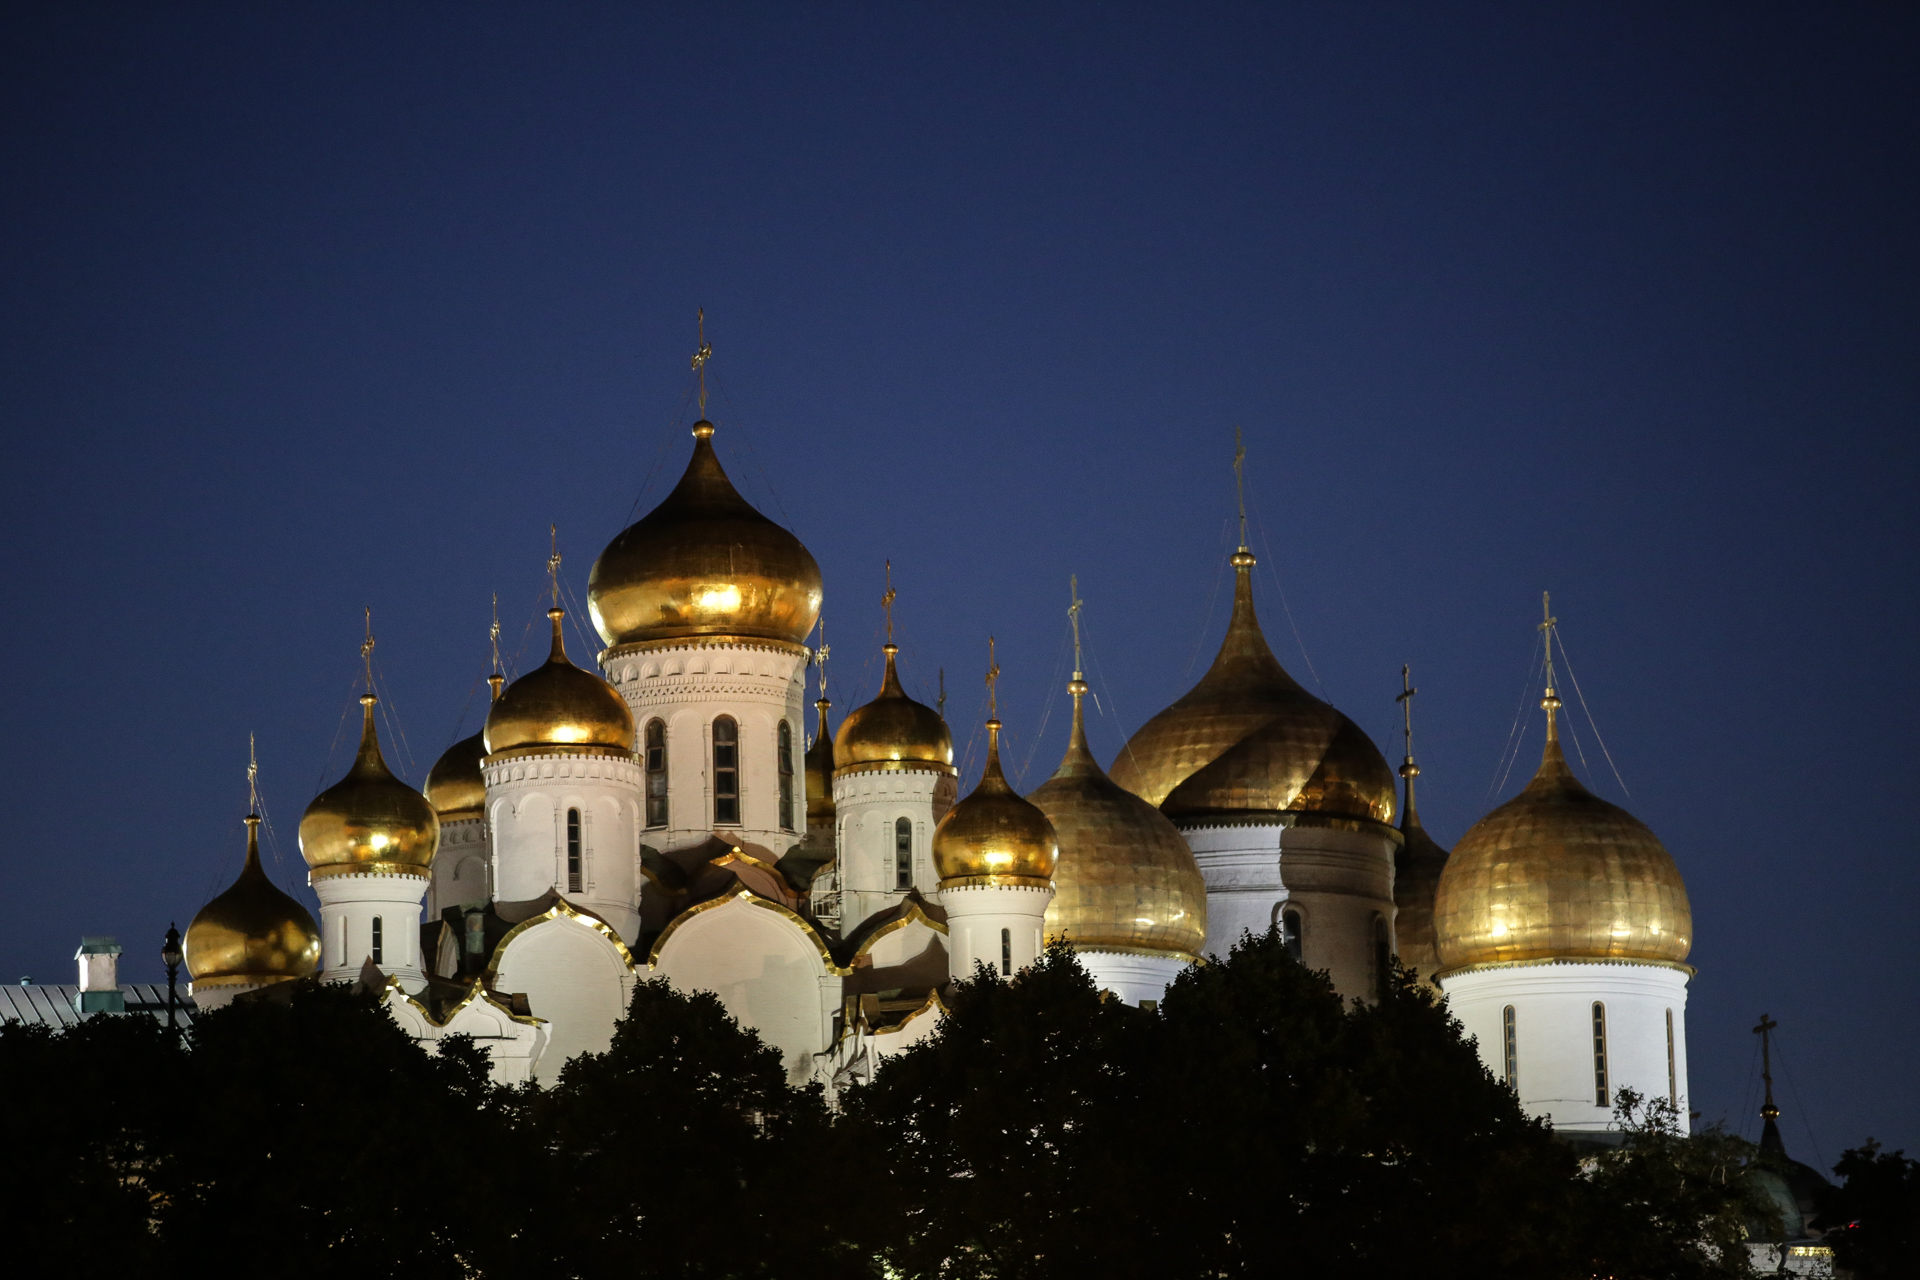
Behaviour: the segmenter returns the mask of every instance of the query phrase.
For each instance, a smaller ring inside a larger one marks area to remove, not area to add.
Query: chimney
[[[114,936],[83,936],[75,958],[78,963],[79,989],[74,1002],[75,1011],[83,1015],[98,1012],[119,1013],[125,1011],[125,998],[118,982],[118,961],[122,950]]]

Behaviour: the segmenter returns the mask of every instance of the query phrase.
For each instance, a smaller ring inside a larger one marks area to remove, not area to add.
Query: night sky
[[[1535,622],[1549,589],[1585,706],[1566,688],[1590,786],[1647,821],[1679,860],[1696,913],[1689,1024],[1694,1106],[1756,1135],[1759,1014],[1780,1019],[1776,1073],[1789,1150],[1819,1165],[1868,1136],[1920,1148],[1920,1004],[1915,995],[1915,410],[1920,408],[1920,20],[1909,6],[1115,7],[10,6],[0,21],[0,528],[4,533],[0,975],[70,983],[80,934],[117,933],[129,981],[159,978],[158,944],[239,869],[248,733],[257,733],[273,876],[311,904],[294,835],[303,806],[348,763],[364,606],[372,607],[391,763],[416,785],[445,746],[479,727],[492,592],[514,671],[541,660],[550,521],[576,603],[599,548],[668,490],[689,456],[695,308],[706,308],[719,453],[745,495],[802,537],[823,566],[836,716],[876,690],[883,559],[893,559],[904,677],[929,702],[943,668],[957,745],[978,773],[988,634],[997,636],[1011,772],[1037,787],[1065,747],[1068,574],[1080,577],[1102,759],[1205,669],[1227,615],[1234,427],[1243,428],[1260,612],[1277,654],[1398,761],[1400,665],[1413,666],[1423,818],[1445,844],[1521,785],[1539,756]]]

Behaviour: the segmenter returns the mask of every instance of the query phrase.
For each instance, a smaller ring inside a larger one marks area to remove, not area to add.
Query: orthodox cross
[[[250,814],[259,814],[259,805],[257,787],[257,759],[255,747],[255,734],[249,733],[249,762],[247,773],[250,797],[249,810]]]
[[[1246,524],[1246,510],[1244,496],[1244,460],[1246,455],[1240,427],[1236,426],[1235,431],[1236,448],[1234,466],[1239,514],[1239,528],[1240,532],[1239,547],[1241,551],[1247,551]]]
[[[944,704],[947,697],[944,686],[944,668],[940,667],[938,675],[939,687],[936,709],[938,714],[944,719]]]
[[[691,366],[699,378],[699,396],[700,415],[703,420],[706,415],[707,392],[704,373],[705,367],[712,354],[711,345],[704,339],[704,309],[697,309],[698,339],[697,349],[692,357]]]
[[[1763,1014],[1758,1024],[1751,1031],[1761,1037],[1763,1057],[1763,1068],[1762,1075],[1765,1087],[1765,1103],[1762,1113],[1764,1117],[1771,1119],[1779,1114],[1773,1098],[1770,1065],[1770,1033],[1780,1025],[1768,1015]]]
[[[1543,622],[1536,627],[1544,635],[1546,646],[1546,663],[1548,691],[1551,696],[1553,677],[1551,649],[1553,633],[1557,620],[1550,612],[1550,593],[1542,591],[1543,609]]]
[[[1070,589],[1071,603],[1068,611],[1072,627],[1074,640],[1074,681],[1082,681],[1082,651],[1080,627],[1080,615],[1083,605],[1077,591],[1077,575],[1070,575]]]
[[[893,618],[891,610],[897,594],[891,585],[890,559],[885,562],[885,580],[886,584],[882,599],[883,608],[885,612],[886,623],[887,645],[893,645]]]
[[[995,637],[989,636],[989,667],[986,674],[985,681],[989,693],[990,707],[989,719],[997,722],[997,682],[1000,672],[995,656]]]
[[[1403,664],[1403,692],[1394,699],[1403,706],[1406,759],[1410,765],[1413,757],[1411,746],[1411,711],[1412,699],[1417,695],[1417,690],[1410,682],[1410,666]]]
[[[827,698],[827,663],[830,656],[830,646],[826,643],[824,628],[824,616],[820,616],[818,624],[821,642],[815,652],[815,659],[819,672],[819,680],[820,696],[823,700]]]
[[[365,608],[366,628],[366,634],[360,649],[366,676],[368,693],[373,693],[373,679],[371,669],[371,655],[374,649],[376,641],[371,629],[370,606]]]
[[[557,548],[557,524],[550,524],[550,555],[547,563],[550,579],[550,585],[553,607],[558,607],[558,573],[563,559]]]
[[[496,591],[492,595],[492,618],[489,633],[492,656],[492,669],[494,674],[499,674],[501,669],[499,650],[500,624],[498,618],[498,599]]]

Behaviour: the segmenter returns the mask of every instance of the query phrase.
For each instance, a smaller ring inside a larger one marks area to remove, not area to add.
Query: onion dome
[[[317,797],[306,810],[299,827],[300,848],[310,868],[310,881],[339,874],[380,874],[426,876],[439,842],[439,821],[427,798],[394,776],[383,761],[374,722],[375,696],[362,695],[363,725],[360,747],[345,777]]]
[[[484,730],[458,741],[447,749],[429,772],[424,791],[442,823],[482,817],[485,801],[485,782],[480,763],[486,755]],[[489,677],[495,703],[500,699],[504,678],[497,674]]]
[[[548,611],[552,632],[550,656],[545,664],[510,684],[489,711],[483,735],[488,754],[549,754],[632,755],[636,731],[631,710],[619,693],[601,677],[573,665],[566,654],[562,626],[565,610],[554,608]]]
[[[1045,813],[1013,790],[1003,774],[998,750],[999,720],[988,720],[989,746],[984,774],[974,791],[954,805],[940,821],[932,837],[932,854],[942,889],[976,885],[1047,886],[1053,876],[1059,852],[1055,832]]]
[[[1070,687],[1075,705],[1068,749],[1055,775],[1028,797],[1050,822],[1058,840],[1058,860],[1053,872],[1054,893],[1045,915],[1045,937],[1089,950],[1145,951],[1191,958],[1200,952],[1206,929],[1206,886],[1190,848],[1170,821],[1155,807],[1112,782],[1089,750],[1085,736],[1082,705],[1086,686],[1077,670]]]
[[[1674,861],[1653,833],[1630,813],[1590,793],[1572,773],[1562,751],[1554,713],[1561,704],[1549,683],[1543,707],[1548,713],[1548,733],[1540,769],[1525,789],[1476,823],[1457,844],[1439,880],[1434,923],[1439,960],[1449,970],[1471,965],[1545,959],[1622,959],[1680,964],[1691,951],[1691,911],[1686,889]]]
[[[897,646],[890,642],[884,646],[886,663],[882,686],[874,700],[852,712],[842,724],[834,741],[835,775],[840,776],[873,771],[931,771],[954,775],[952,740],[948,726],[939,713],[905,694],[896,669]]]
[[[1394,779],[1378,749],[1345,715],[1307,692],[1287,674],[1264,639],[1255,614],[1251,577],[1255,559],[1244,545],[1231,558],[1236,574],[1233,614],[1214,664],[1190,692],[1144,724],[1115,760],[1112,781],[1156,805],[1177,822],[1284,812],[1308,812],[1390,822],[1395,808]]]
[[[696,442],[690,463],[677,486],[654,510],[616,536],[593,565],[589,581],[589,605],[595,627],[610,646],[711,637],[801,643],[811,631],[822,601],[822,578],[814,558],[795,536],[756,510],[735,490],[712,448],[713,424],[703,419],[692,428]]]
[[[806,792],[806,819],[808,827],[832,827],[835,820],[835,804],[832,791],[835,757],[835,747],[828,715],[831,703],[823,692],[815,704],[818,715],[818,731],[814,741],[805,754],[803,766]]]
[[[184,938],[184,957],[191,978],[196,986],[244,985],[255,986],[308,977],[318,970],[321,954],[320,933],[311,915],[301,904],[275,886],[265,873],[258,854],[258,815],[247,815],[247,853],[238,879],[196,913]]]

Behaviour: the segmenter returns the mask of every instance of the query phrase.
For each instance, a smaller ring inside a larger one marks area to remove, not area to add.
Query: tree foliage
[[[1906,1157],[1903,1151],[1885,1152],[1870,1138],[1862,1147],[1846,1150],[1833,1170],[1845,1179],[1841,1185],[1825,1190],[1819,1197],[1817,1227],[1825,1232],[1839,1265],[1859,1280],[1888,1280],[1911,1276],[1920,1262],[1920,1162]]]

